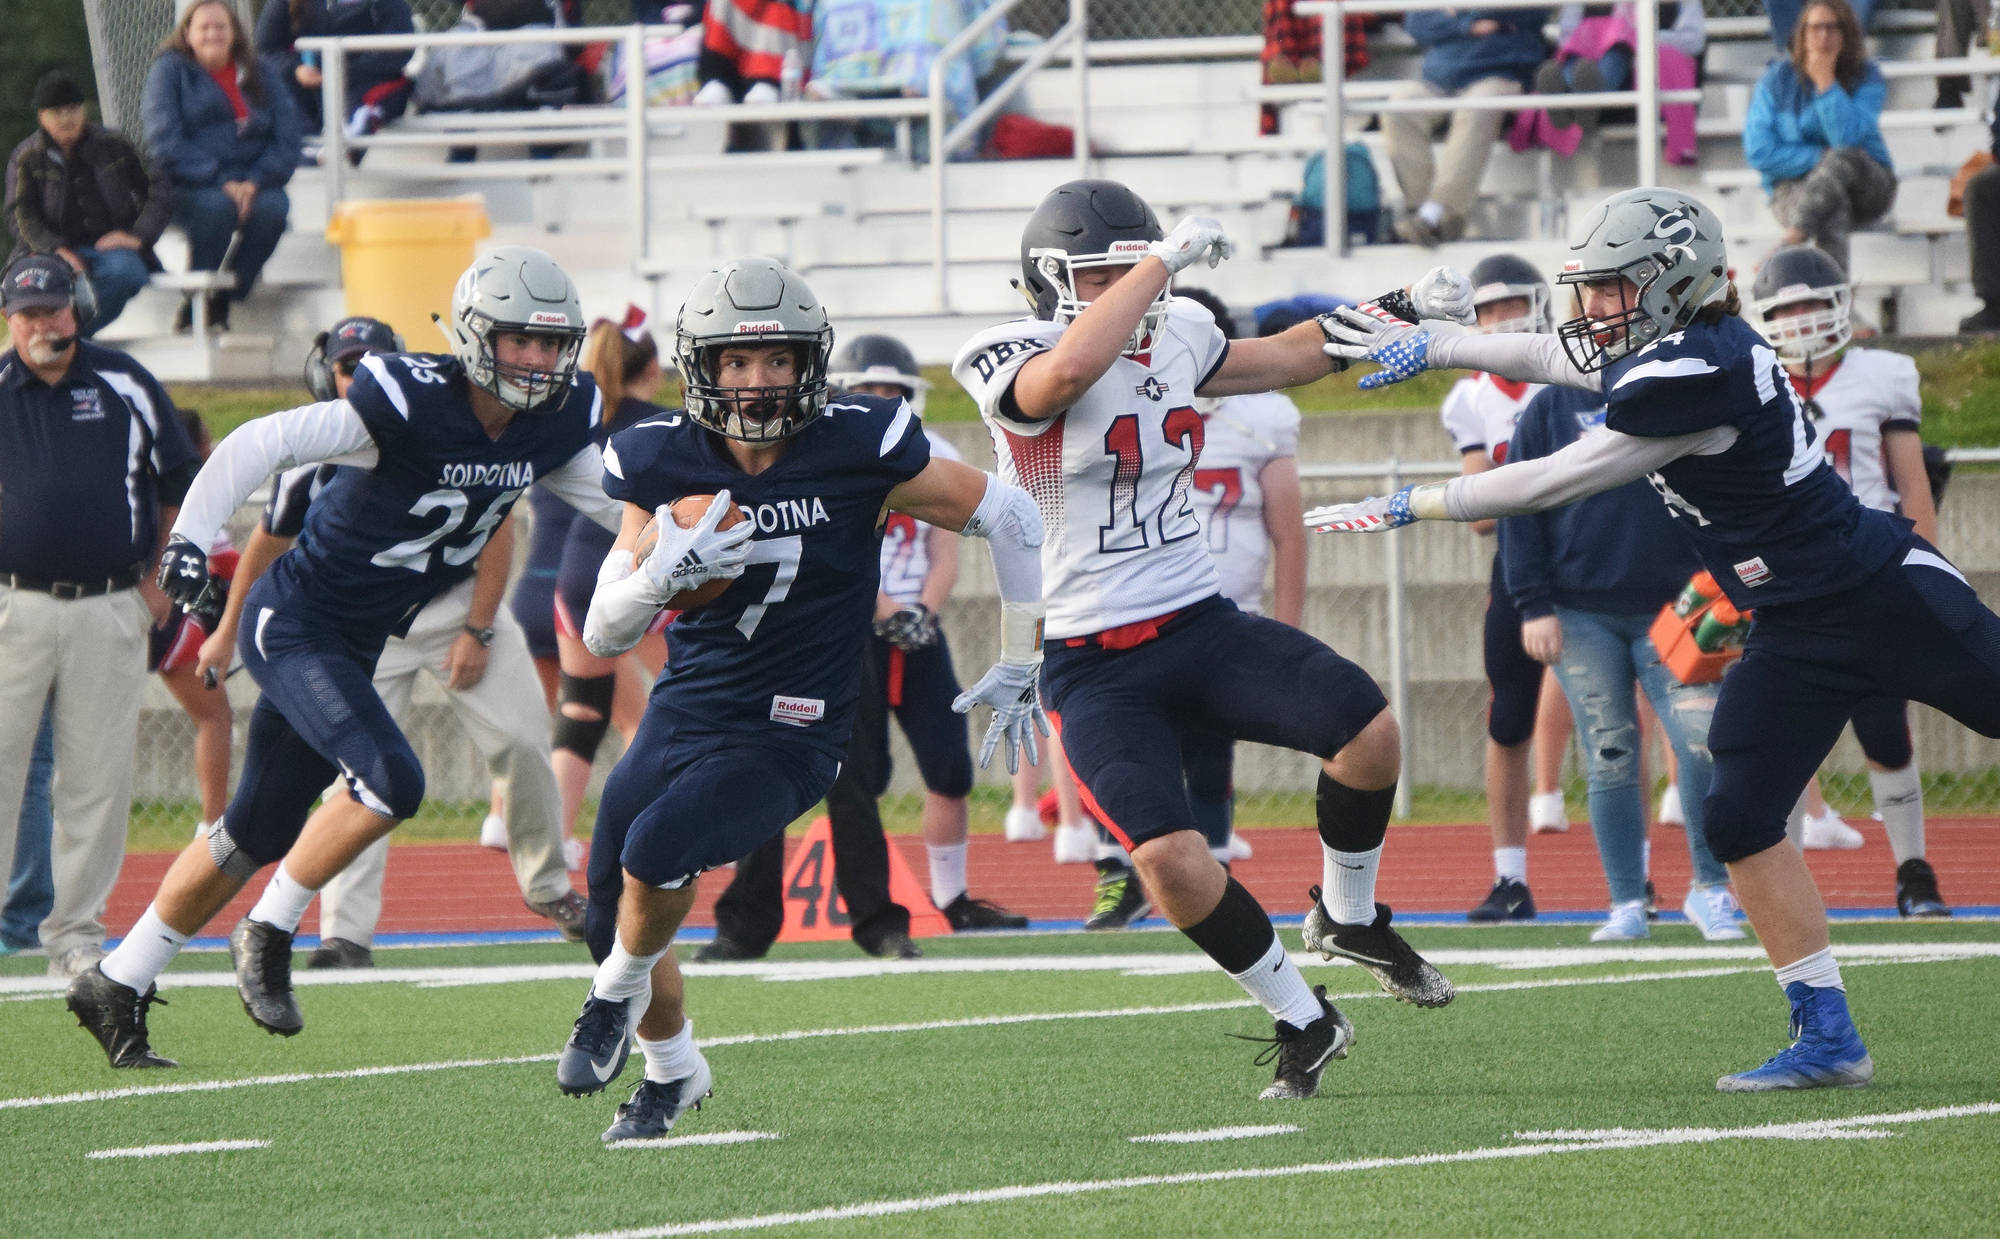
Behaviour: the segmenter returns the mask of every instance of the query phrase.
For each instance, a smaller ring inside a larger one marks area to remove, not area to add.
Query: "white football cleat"
[[[504,820],[499,814],[489,812],[482,821],[479,840],[482,847],[497,850],[506,850],[510,844]]]
[[[1528,804],[1528,816],[1532,833],[1566,833],[1569,827],[1562,791],[1531,795]]]
[[[1007,842],[1027,842],[1038,841],[1046,837],[1046,828],[1035,806],[1015,805],[1008,810],[1005,818],[1004,831]]]
[[[1802,846],[1806,850],[1853,850],[1863,846],[1864,838],[1861,832],[1847,824],[1838,812],[1829,807],[1824,815],[1805,814]]]

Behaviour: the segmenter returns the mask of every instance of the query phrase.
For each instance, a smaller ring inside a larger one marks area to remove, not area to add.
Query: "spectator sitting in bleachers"
[[[1967,232],[1973,288],[1983,304],[1977,312],[1960,320],[1960,332],[2000,333],[2000,163],[1995,163],[1972,177],[1965,187],[1963,203]],[[1991,152],[2000,161],[2000,112],[1996,112],[1992,123]]]
[[[814,32],[808,93],[815,98],[922,97],[928,94],[930,69],[939,51],[990,6],[993,0],[927,0],[914,4],[901,0],[818,0],[813,12]],[[1009,33],[1004,20],[989,29],[964,55],[947,64],[943,79],[947,126],[956,123],[978,106],[980,81],[996,65]],[[821,124],[814,145],[855,145],[851,122],[828,134],[833,125]],[[871,139],[862,125],[861,144],[887,145]],[[971,147],[959,154],[972,155]]]
[[[1897,183],[1890,154],[1878,124],[1887,88],[1877,64],[1866,58],[1860,28],[1848,0],[1811,0],[1793,33],[1789,58],[1773,62],[1757,86],[1745,124],[1744,149],[1747,162],[1760,173],[1777,219],[1785,228],[1783,244],[1813,243],[1849,271],[1849,235],[1854,227],[1885,218],[1895,200]]]
[[[1790,49],[1795,28],[1804,7],[1802,0],[1769,0],[1766,5],[1773,44],[1782,51]],[[1876,5],[1875,0],[1853,0],[1852,6],[1859,30],[1864,32],[1869,28]]]
[[[9,261],[30,252],[54,254],[88,277],[95,295],[94,309],[81,327],[88,337],[116,318],[130,298],[143,288],[159,263],[152,248],[167,224],[172,201],[168,186],[127,137],[87,121],[84,92],[69,75],[57,69],[40,78],[32,98],[39,124],[36,132],[14,148],[7,167],[5,210],[17,242]]]
[[[810,6],[790,0],[710,0],[704,15],[704,40],[698,72],[703,84],[693,102],[702,106],[738,102],[777,103],[788,56],[800,65],[809,56],[813,30]]]
[[[1990,13],[1989,0],[1937,0],[1934,57],[1941,59],[1965,57],[1975,41],[1985,42]],[[1933,107],[1942,110],[1962,108],[1966,95],[1972,91],[1971,78],[1962,75],[1938,77],[1937,94]]]
[[[1264,45],[1260,53],[1261,79],[1264,86],[1320,82],[1322,78],[1322,24],[1319,16],[1301,16],[1293,11],[1294,0],[1264,0],[1262,15]],[[1343,39],[1344,71],[1350,79],[1369,65],[1368,33],[1383,21],[1376,15],[1352,14],[1344,16]],[[1279,104],[1265,103],[1260,106],[1259,133],[1267,136],[1279,133]]]
[[[1425,50],[1421,79],[1399,85],[1391,97],[1400,100],[1464,96],[1477,98],[1521,94],[1549,51],[1540,31],[1549,16],[1546,9],[1470,9],[1408,13],[1403,24]],[[1434,161],[1430,143],[1438,114],[1402,112],[1383,115],[1388,151],[1407,204],[1394,229],[1401,240],[1428,246],[1460,238],[1505,114],[1501,112],[1462,110],[1450,113],[1450,131],[1440,155]]]
[[[1634,3],[1608,5],[1564,4],[1557,15],[1560,41],[1555,57],[1537,70],[1534,86],[1536,94],[1584,93],[1627,90],[1632,87],[1635,51],[1638,42]],[[1658,87],[1663,90],[1693,88],[1697,83],[1698,63],[1706,44],[1705,18],[1699,0],[1659,4]],[[1586,107],[1579,109],[1555,108],[1518,113],[1510,139],[1517,152],[1538,141],[1568,158],[1586,133],[1594,127],[1601,109]],[[1696,161],[1695,107],[1690,104],[1667,104],[1660,109],[1666,124],[1666,155],[1671,163],[1690,165]]]
[[[297,51],[294,43],[301,37],[412,33],[414,26],[408,0],[267,0],[254,30],[257,55],[288,86],[305,128],[308,162],[317,162],[318,136],[324,127],[322,86],[323,74],[318,53]],[[403,71],[412,54],[405,50],[348,53],[345,63],[344,125],[349,135],[370,135],[405,112],[412,86]],[[358,164],[362,152],[355,148],[349,157]]]
[[[199,0],[184,12],[147,74],[141,112],[147,149],[174,186],[173,219],[187,233],[192,271],[217,271],[238,236],[232,268],[236,278],[232,291],[208,294],[209,322],[219,330],[228,326],[230,303],[247,297],[286,227],[290,204],[284,188],[298,165],[302,129],[287,88],[274,71],[258,63],[232,6],[222,0]],[[192,319],[191,302],[185,302],[175,320],[175,331],[187,331]]]
[[[480,112],[541,109],[586,102],[592,89],[588,73],[563,43],[549,42],[431,48],[414,82],[413,101],[419,111]],[[571,23],[568,0],[480,0],[467,4],[453,33],[550,28]],[[532,144],[528,151],[530,158],[551,159],[561,150],[560,145]],[[477,147],[461,146],[448,149],[450,162],[471,162],[477,153]]]

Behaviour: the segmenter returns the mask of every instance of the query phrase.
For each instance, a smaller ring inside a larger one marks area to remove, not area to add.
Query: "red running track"
[[[451,934],[549,929],[549,923],[523,907],[506,855],[471,844],[408,844],[392,848],[380,932]],[[1390,833],[1378,890],[1381,900],[1407,912],[1462,913],[1480,900],[1492,882],[1488,836],[1484,825],[1395,826]],[[1049,842],[1010,844],[994,833],[971,839],[967,864],[972,892],[1036,920],[1080,920],[1091,908],[1094,874],[1090,865],[1054,865]],[[1928,823],[1928,850],[1948,902],[1955,906],[2000,906],[2000,818],[1932,818]],[[1320,880],[1320,850],[1314,830],[1304,827],[1247,830],[1255,855],[1232,870],[1277,916],[1304,912],[1306,889]],[[1547,911],[1589,911],[1603,909],[1608,897],[1589,831],[1580,826],[1563,835],[1536,835],[1529,844],[1529,881],[1539,905]],[[1857,821],[1868,841],[1858,851],[1809,853],[1810,863],[1830,908],[1893,910],[1893,863],[1885,838],[1874,822]],[[113,936],[122,935],[143,911],[173,855],[145,853],[128,856],[105,918]],[[1653,872],[1662,909],[1678,909],[1691,874],[1684,842],[1676,828],[1654,828]],[[260,879],[229,905],[207,932],[222,933],[245,914],[264,883]],[[712,926],[712,902],[725,883],[720,873],[706,880],[689,925]],[[920,881],[928,870],[919,838],[900,835],[893,840]],[[317,905],[301,925],[301,933],[317,933]]]

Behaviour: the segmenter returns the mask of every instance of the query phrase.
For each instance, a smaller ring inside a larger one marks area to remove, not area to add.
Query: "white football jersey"
[[[932,567],[929,546],[935,528],[906,514],[892,511],[886,518],[880,554],[880,591],[903,605],[911,605],[920,601],[924,584]],[[924,432],[929,441],[932,459],[961,460],[961,454],[945,439],[927,428]]]
[[[1200,462],[1193,475],[1193,492],[1207,547],[1215,559],[1223,593],[1249,613],[1262,614],[1264,579],[1270,556],[1270,541],[1265,523],[1261,471],[1274,459],[1296,457],[1302,416],[1290,397],[1273,392],[1197,401],[1206,426]]]
[[[1918,430],[1920,422],[1919,378],[1913,359],[1903,354],[1874,349],[1850,348],[1830,375],[1807,388],[1794,378],[1794,388],[1820,408],[1824,416],[1814,424],[1820,444],[1839,475],[1847,481],[1863,505],[1882,510],[1894,510],[1901,500],[1890,480],[1882,433],[1890,429]]]
[[[1005,411],[1013,380],[1026,360],[1056,344],[1063,328],[1052,322],[1026,318],[981,331],[964,346],[952,368],[955,379],[973,396],[992,434],[1002,477],[1033,495],[1047,528],[1042,553],[1047,637],[1060,638],[1088,635],[1176,610],[1220,591],[1190,492],[1206,429],[1194,407],[1195,391],[1221,365],[1229,347],[1208,311],[1190,300],[1173,298],[1149,353],[1117,358],[1103,377],[1068,410],[1042,422],[1019,420]]]
[[[1544,385],[1518,382],[1481,372],[1459,379],[1449,391],[1441,407],[1441,420],[1455,447],[1461,453],[1484,449],[1493,465],[1505,464],[1508,449],[1519,415]]]

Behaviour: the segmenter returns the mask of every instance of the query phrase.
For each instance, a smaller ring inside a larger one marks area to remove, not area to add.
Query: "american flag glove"
[[[1331,505],[1313,509],[1304,514],[1304,524],[1310,530],[1317,532],[1370,533],[1395,529],[1414,522],[1417,518],[1412,512],[1410,499],[1414,486],[1406,486],[1388,497],[1372,497],[1355,502]]]

